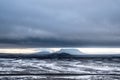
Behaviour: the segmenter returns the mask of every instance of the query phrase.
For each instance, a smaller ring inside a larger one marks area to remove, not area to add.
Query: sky
[[[23,48],[23,47],[27,48],[44,47],[120,47],[120,0],[0,0],[0,48]]]

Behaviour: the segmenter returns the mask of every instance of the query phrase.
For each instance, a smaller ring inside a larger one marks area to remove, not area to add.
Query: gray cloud
[[[0,44],[11,45],[17,45],[23,47],[23,46],[32,47],[36,47],[34,46],[41,47],[50,47],[57,46],[55,47],[65,46],[69,46],[73,47],[75,46],[79,47],[88,46],[98,46],[96,47],[103,46],[108,46],[106,47],[113,46],[120,46],[120,1],[118,0],[18,0],[10,0],[12,1],[6,0],[0,0]]]

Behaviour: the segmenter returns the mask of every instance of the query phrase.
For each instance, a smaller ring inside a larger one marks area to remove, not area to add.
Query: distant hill
[[[74,58],[75,56],[68,53],[52,53],[54,54],[47,55],[46,58],[61,58],[59,59],[64,58]]]
[[[77,49],[61,49],[56,53],[67,53],[71,55],[86,55],[82,52],[81,52]]]

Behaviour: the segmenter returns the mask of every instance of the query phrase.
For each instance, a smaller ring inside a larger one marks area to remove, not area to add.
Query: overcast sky
[[[120,0],[0,0],[0,47],[120,47]]]

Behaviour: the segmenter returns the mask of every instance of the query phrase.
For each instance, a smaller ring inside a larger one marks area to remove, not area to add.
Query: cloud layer
[[[6,47],[10,45],[11,47],[18,46],[25,47],[23,46],[30,47],[63,47],[67,46],[74,47],[85,47],[90,46],[88,47],[94,46],[98,47],[101,46],[105,46],[109,47],[112,46],[117,47],[115,46],[120,46],[120,1],[118,0],[18,0],[0,0],[0,43],[2,46],[5,45]]]

